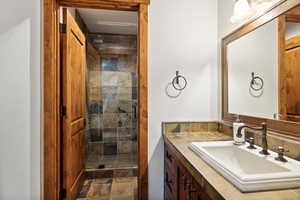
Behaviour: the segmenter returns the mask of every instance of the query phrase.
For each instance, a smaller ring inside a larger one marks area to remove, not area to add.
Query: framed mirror
[[[259,17],[251,21],[227,36],[222,41],[222,84],[223,108],[222,117],[225,122],[231,122],[235,121],[237,114],[246,123],[257,125],[265,121],[271,131],[293,136],[300,137],[300,0],[287,0],[272,8]]]

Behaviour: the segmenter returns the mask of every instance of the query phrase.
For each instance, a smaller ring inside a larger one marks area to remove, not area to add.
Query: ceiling
[[[93,33],[102,33],[125,34],[132,34],[136,35],[137,33],[137,12],[123,11],[102,10],[96,9],[89,9],[79,8],[78,11],[88,27],[89,31]]]

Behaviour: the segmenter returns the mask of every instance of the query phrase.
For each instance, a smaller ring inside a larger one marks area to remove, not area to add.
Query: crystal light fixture
[[[233,15],[230,20],[231,20],[232,23],[239,23],[244,22],[244,21],[249,19],[255,15],[258,15],[266,10],[276,3],[280,1],[281,0],[236,0],[234,7],[234,11]]]
[[[262,12],[276,3],[280,1],[278,0],[252,0],[252,5],[253,9],[254,9],[258,12],[256,13],[260,13]]]
[[[236,0],[234,7],[234,13],[230,20],[231,20],[232,23],[238,23],[243,21],[249,18],[255,14],[255,10],[252,7],[248,1],[249,0]]]

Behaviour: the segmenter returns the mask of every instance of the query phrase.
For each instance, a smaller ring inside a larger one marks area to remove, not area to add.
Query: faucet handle
[[[251,149],[256,149],[256,147],[254,145],[255,142],[253,137],[250,137],[246,140],[249,144],[250,145],[246,148]]]
[[[272,148],[277,151],[278,155],[275,159],[276,160],[283,162],[287,162],[287,159],[284,158],[284,153],[289,152],[289,150],[282,147],[283,146],[280,146]]]
[[[282,153],[282,154],[286,152],[289,152],[289,150],[282,147],[283,146],[279,146],[277,147],[273,147],[274,150],[278,152],[276,153]]]

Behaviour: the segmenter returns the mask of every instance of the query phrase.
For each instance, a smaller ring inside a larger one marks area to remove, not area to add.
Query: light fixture
[[[256,10],[258,14],[259,13],[263,12],[267,9],[276,3],[280,1],[278,0],[251,0],[253,1],[252,4],[252,8]]]
[[[234,13],[230,20],[231,20],[232,23],[239,23],[243,22],[248,19],[249,19],[255,15],[258,15],[262,13],[267,9],[281,0],[236,0],[235,4],[234,5]]]
[[[243,21],[249,18],[255,14],[255,11],[251,6],[248,1],[249,0],[236,0],[234,7],[234,13],[230,20],[231,20],[232,23],[238,23]]]
[[[252,0],[254,4],[268,3],[271,3],[275,0]]]

